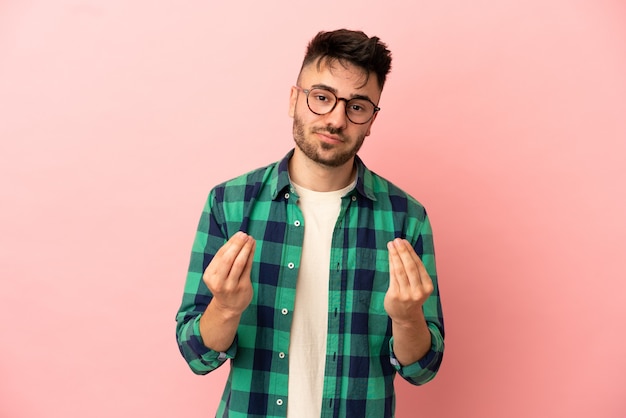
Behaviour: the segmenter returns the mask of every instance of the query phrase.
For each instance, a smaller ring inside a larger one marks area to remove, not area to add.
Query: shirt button
[[[284,352],[280,352],[279,354],[279,358],[282,359],[286,358],[285,357],[285,353]]]
[[[356,201],[357,199],[357,197],[353,195],[351,199],[353,200],[351,201]]]
[[[287,315],[288,313],[288,309],[284,308],[281,310],[281,312],[283,315]]]
[[[295,267],[294,263],[290,262],[289,264],[288,262],[288,267],[289,269],[293,269]]]
[[[284,199],[289,199],[290,195],[289,193],[285,193],[284,197],[286,198]]]
[[[297,219],[294,223],[295,226],[298,227],[301,225],[301,222],[298,220]]]
[[[277,399],[276,403],[278,406],[282,406],[283,404],[283,400],[281,399]]]

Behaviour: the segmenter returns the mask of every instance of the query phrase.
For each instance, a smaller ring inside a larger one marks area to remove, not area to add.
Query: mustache
[[[316,128],[312,129],[313,133],[327,133],[333,135],[338,135],[343,139],[344,139],[342,133],[343,129],[330,126],[325,126],[327,127],[320,128]]]

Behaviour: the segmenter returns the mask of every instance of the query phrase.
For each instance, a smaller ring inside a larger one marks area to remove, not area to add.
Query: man
[[[342,30],[319,33],[309,44],[296,85],[291,88],[289,114],[293,119],[293,134],[296,146],[280,161],[216,186],[210,193],[200,221],[193,249],[182,304],[177,316],[177,337],[181,352],[194,373],[206,374],[230,359],[231,369],[217,413],[218,417],[394,417],[395,406],[393,382],[396,372],[416,386],[432,379],[438,371],[444,351],[444,328],[437,284],[431,227],[423,207],[409,195],[366,168],[357,154],[380,110],[377,105],[391,64],[391,54],[383,43],[360,32]]]

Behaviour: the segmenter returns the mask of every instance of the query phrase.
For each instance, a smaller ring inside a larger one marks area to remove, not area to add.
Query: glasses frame
[[[307,106],[311,112],[315,114],[320,116],[328,114],[332,112],[340,101],[345,101],[344,111],[347,118],[351,123],[358,125],[362,125],[367,123],[371,121],[375,114],[381,110],[381,108],[377,106],[377,104],[366,98],[350,99],[339,97],[332,91],[324,88],[318,87],[310,89],[305,89],[296,85],[294,86],[298,91],[302,91],[306,96],[306,100]],[[331,109],[327,112],[323,113],[319,113],[312,110],[309,101],[309,93],[315,89],[323,90],[333,95],[336,99],[336,100]],[[354,122],[348,114],[348,105],[351,100],[364,100],[370,102],[374,106],[374,110],[370,116],[366,121],[362,122]]]

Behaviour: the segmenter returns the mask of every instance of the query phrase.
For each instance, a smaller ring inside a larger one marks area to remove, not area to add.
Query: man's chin
[[[332,168],[339,167],[350,161],[353,156],[348,154],[332,155],[327,157],[317,154],[313,160],[319,164],[327,167]]]

